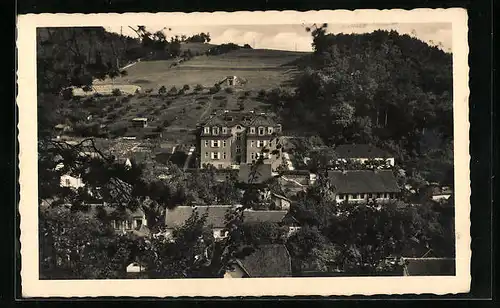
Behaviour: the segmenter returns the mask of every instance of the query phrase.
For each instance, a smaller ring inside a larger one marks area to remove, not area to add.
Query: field
[[[197,56],[176,66],[171,66],[174,60],[158,61],[144,61],[127,68],[127,76],[116,78],[112,83],[137,85],[146,90],[151,88],[154,93],[162,86],[169,88],[174,86],[178,88],[186,84],[193,87],[197,84],[209,87],[227,76],[236,76],[244,78],[248,81],[244,88],[250,90],[268,89],[280,86],[284,86],[287,81],[291,79],[296,71],[294,67],[286,64],[308,53],[273,50],[242,49],[215,56]],[[110,84],[110,80],[96,82],[100,84]]]

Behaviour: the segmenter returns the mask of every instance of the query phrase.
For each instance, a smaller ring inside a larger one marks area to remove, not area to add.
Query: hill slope
[[[151,89],[155,92],[162,86],[169,88],[173,86],[179,88],[186,84],[192,87],[198,84],[209,87],[229,75],[234,75],[244,78],[248,81],[244,88],[251,90],[266,89],[281,86],[295,74],[295,67],[285,65],[307,54],[306,53],[274,50],[240,49],[220,55],[212,56],[201,55],[193,58],[176,66],[171,66],[176,60],[148,61],[141,62],[127,68],[128,75],[116,79],[112,82],[119,84],[133,84],[141,86],[145,89]],[[210,48],[209,44],[192,44],[182,47],[201,52],[206,48]],[[112,83],[107,80],[96,83]]]

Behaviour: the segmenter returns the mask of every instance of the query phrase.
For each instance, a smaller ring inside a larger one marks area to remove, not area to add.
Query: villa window
[[[251,155],[250,155],[252,160],[255,159],[255,153],[252,152]]]
[[[111,225],[113,229],[116,229],[116,221],[115,220],[111,220]]]
[[[219,134],[219,127],[213,127],[212,130],[213,135],[215,135]]]
[[[205,127],[204,129],[204,133],[206,134],[210,134],[210,128],[209,127]]]
[[[205,158],[208,158],[209,154],[208,152],[205,152]]]
[[[255,134],[255,127],[250,127],[250,132],[251,134]]]
[[[205,141],[204,144],[205,142],[205,147],[209,147],[209,140],[205,140]]]
[[[226,147],[227,143],[225,139],[223,142],[223,147]]]
[[[338,196],[340,200],[344,200],[345,199],[345,195],[343,194],[339,194]]]
[[[264,148],[267,144],[267,141],[265,140],[262,141],[262,145]]]
[[[227,134],[227,127],[223,127],[222,130],[222,134]]]
[[[219,160],[220,158],[220,153],[218,152],[212,152],[212,157],[211,157],[212,159]]]
[[[71,183],[70,179],[65,179],[65,184],[66,186],[70,186],[71,184]]]
[[[223,159],[226,159],[226,152],[223,152]]]
[[[259,127],[258,132],[259,135],[264,135],[265,133],[265,128],[263,127]]]
[[[273,132],[273,127],[268,127],[268,134],[272,134]]]
[[[124,223],[126,223],[126,229],[128,230],[132,229],[132,222],[128,220]]]
[[[142,225],[142,221],[141,219],[137,219],[136,218],[135,223],[136,228],[140,228]]]
[[[241,148],[238,146],[236,149],[236,153],[241,153]]]
[[[216,148],[220,147],[220,145],[219,140],[212,140],[212,147],[216,147]]]
[[[250,147],[254,147],[254,141],[252,141],[254,140],[250,141]]]

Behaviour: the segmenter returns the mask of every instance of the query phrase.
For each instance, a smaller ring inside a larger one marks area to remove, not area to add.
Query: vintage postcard
[[[464,294],[470,289],[470,209],[467,12],[462,9],[397,10],[224,12],[206,13],[48,14],[18,16],[18,79],[21,254],[22,293],[24,297],[91,297],[104,296],[193,297],[414,294]]]

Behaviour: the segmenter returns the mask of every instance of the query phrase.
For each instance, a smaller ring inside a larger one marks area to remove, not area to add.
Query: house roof
[[[331,183],[337,193],[372,193],[395,192],[399,192],[400,190],[398,186],[397,181],[391,170],[379,170],[375,171],[367,170],[352,170],[343,172],[341,171],[328,171],[328,176]]]
[[[250,112],[244,112],[228,111],[216,114],[207,119],[201,126],[222,126],[233,127],[239,125],[246,127],[251,126],[275,126],[276,123],[269,114],[262,114]]]
[[[345,144],[337,146],[334,150],[336,154],[337,154],[339,158],[389,158],[390,156],[388,153],[374,146],[366,144]]]
[[[235,208],[235,206],[227,205],[212,205],[210,206],[196,206],[199,215],[208,214],[206,224],[215,228],[221,228],[225,227],[225,215],[230,208]],[[175,208],[167,210],[166,215],[165,223],[168,228],[174,228],[182,226],[189,218],[192,214],[195,208],[190,206],[179,206]],[[244,221],[249,223],[262,222],[281,222],[285,217],[288,211],[254,211],[246,210],[243,215]]]
[[[405,275],[412,276],[442,276],[455,275],[455,258],[402,258],[406,263],[404,270]]]
[[[225,215],[229,209],[233,208],[233,206],[227,205],[214,205],[210,206],[196,206],[199,215],[208,214],[206,224],[211,225],[216,228],[221,228],[225,226]],[[166,216],[165,223],[168,228],[174,228],[182,226],[184,222],[188,220],[193,213],[196,207],[186,206],[179,206],[173,209],[168,209],[166,212]]]
[[[288,211],[284,210],[276,211],[269,211],[257,210],[259,211],[251,210],[245,210],[243,216],[244,222],[246,223],[269,222],[273,223],[277,223],[282,222],[286,215],[287,215]]]
[[[254,165],[248,164],[241,164],[238,174],[238,181],[245,183],[258,184],[262,183],[272,178],[272,171],[271,164],[260,164],[256,165],[256,169],[252,169]]]
[[[291,276],[291,260],[289,252],[284,245],[263,245],[250,255],[242,259],[238,260],[239,264],[250,277],[287,277]]]

